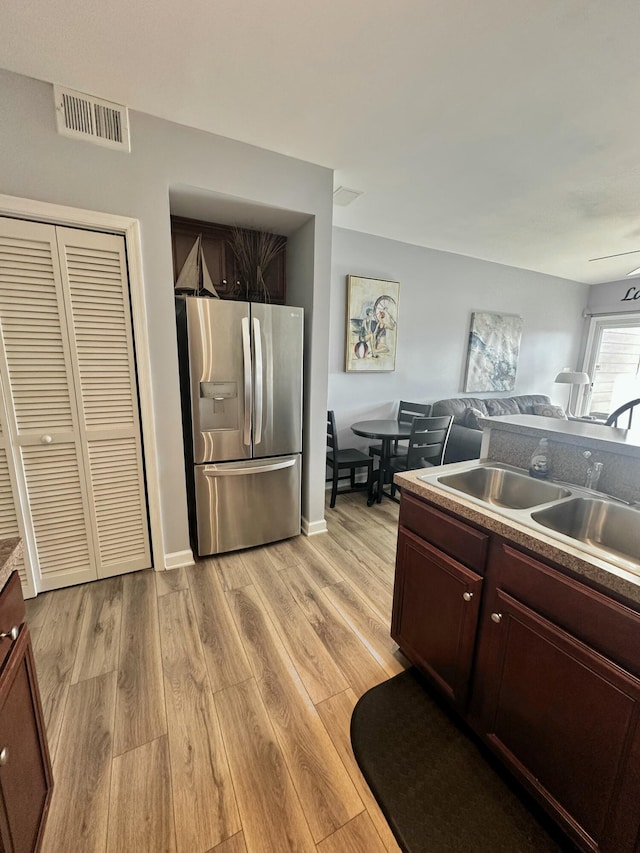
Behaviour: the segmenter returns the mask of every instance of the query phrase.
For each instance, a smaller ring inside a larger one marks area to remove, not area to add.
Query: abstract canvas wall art
[[[345,362],[345,372],[379,372],[395,370],[398,312],[399,283],[395,282],[347,275],[347,308]]]
[[[510,391],[514,390],[523,322],[521,316],[486,312],[472,312],[464,388],[464,392],[503,391]]]

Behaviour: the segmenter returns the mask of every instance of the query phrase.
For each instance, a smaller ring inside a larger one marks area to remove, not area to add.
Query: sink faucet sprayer
[[[592,455],[591,451],[585,450],[582,454],[584,458],[588,460],[588,464],[585,483],[585,488],[596,489],[603,467],[603,463],[599,462],[595,462],[591,460]]]

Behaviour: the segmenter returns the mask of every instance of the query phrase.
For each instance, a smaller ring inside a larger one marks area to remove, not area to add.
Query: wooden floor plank
[[[244,834],[241,832],[231,838],[223,842],[212,849],[209,853],[247,853],[247,849],[244,838]]]
[[[344,582],[323,589],[323,593],[338,611],[388,675],[392,676],[404,670],[404,659],[397,654],[397,648],[389,633],[389,622],[385,623],[367,605],[355,592],[350,583]]]
[[[242,590],[226,593],[233,605],[234,615],[241,631],[262,698],[274,728],[315,841],[319,841],[341,826],[362,810],[363,806],[327,733],[277,633],[264,610],[261,600],[253,587],[247,587]]]
[[[224,589],[227,590],[239,589],[247,585],[251,584],[251,578],[246,569],[241,556],[239,553],[218,554],[213,560],[216,568],[220,575]]]
[[[33,627],[30,625],[28,625],[29,632],[31,637],[32,648],[35,648],[39,635],[42,629],[40,626]]]
[[[353,504],[337,507],[335,517],[342,526],[354,537],[373,552],[387,564],[395,565],[396,545],[397,536],[390,536],[386,527],[380,525],[379,521],[374,518],[367,507],[356,506]]]
[[[334,568],[332,564],[317,551],[311,544],[309,538],[302,535],[286,541],[292,558],[285,563],[279,563],[274,561],[279,569],[286,568],[290,565],[304,565],[316,585],[320,588],[343,580],[343,576]],[[273,559],[272,551],[268,549],[267,554]],[[327,534],[317,534],[323,536]]]
[[[241,827],[212,692],[209,684],[197,626],[188,589],[160,597],[158,601],[162,639],[162,648],[176,832],[177,853],[203,853],[240,831]]]
[[[185,569],[181,567],[174,569],[156,572],[155,575],[157,594],[159,596],[180,590],[188,588],[188,584]]]
[[[111,766],[114,711],[116,692],[116,672],[111,672],[70,686],[59,745],[53,767],[54,789],[42,847],[43,851],[63,851],[67,853],[103,853],[106,844]]]
[[[248,853],[295,853],[315,853],[316,848],[268,715],[262,702],[255,681],[251,679],[242,684],[228,688],[217,694],[216,699],[223,735],[232,772]]]
[[[392,589],[390,580],[387,584],[382,584],[368,565],[362,554],[355,556],[344,548],[337,540],[333,532],[328,536],[318,536],[313,538],[312,546],[328,560],[339,570],[348,583],[352,583],[358,591],[358,595],[366,601],[369,607],[376,612],[380,620],[388,622],[390,618],[392,599]]]
[[[332,538],[342,550],[363,566],[390,595],[392,593],[395,562],[395,544],[393,550],[393,554],[389,554],[389,549],[384,549],[387,556],[381,555],[366,532],[362,530],[360,535],[354,535],[350,530],[348,525],[344,524],[343,516],[338,515],[331,525]],[[382,531],[384,537],[388,542],[388,536]]]
[[[114,754],[120,754],[157,738],[167,732],[164,702],[164,692],[154,571],[146,570],[123,576],[123,600],[114,745]]]
[[[243,559],[264,602],[271,619],[278,629],[280,637],[292,660],[301,679],[314,703],[341,692],[349,686],[345,678],[307,621],[304,614],[266,553],[260,549],[255,549],[245,555]]]
[[[52,600],[54,596],[53,592],[48,593],[42,593],[32,598],[25,601],[26,619],[33,637],[33,632],[31,629],[42,627]]]
[[[304,536],[300,535],[292,538],[272,543],[265,547],[264,551],[269,553],[274,557],[274,562],[283,568],[297,564],[300,561],[295,548],[296,541],[301,538],[304,539]]]
[[[338,613],[329,603],[323,594],[311,581],[306,572],[306,567],[296,566],[282,570],[281,576],[317,635],[340,669],[349,685],[358,696],[387,678],[386,674]]]
[[[107,844],[107,853],[172,853],[176,850],[167,735],[114,758],[112,771]]]
[[[251,670],[241,641],[222,588],[213,560],[201,560],[187,570],[186,574],[191,592],[191,597],[196,618],[211,687],[214,692],[245,680],[251,676]]]
[[[39,688],[51,757],[55,757],[69,687],[78,646],[78,638],[82,621],[84,601],[84,586],[75,586],[49,593],[51,600],[44,623],[41,629],[34,647]]]
[[[338,831],[318,845],[318,853],[385,853],[385,849],[380,840],[367,813],[363,812]]]
[[[90,583],[85,586],[84,612],[79,635],[77,639],[77,653],[71,681],[73,683],[118,669],[118,661],[122,606],[122,593],[123,577],[119,576],[103,580],[99,583]]]
[[[351,689],[337,696],[329,698],[316,707],[318,712],[351,778],[381,840],[387,853],[399,853],[399,848],[385,818],[380,809],[364,778],[354,757],[350,737],[350,728],[351,718],[356,702],[356,695]]]

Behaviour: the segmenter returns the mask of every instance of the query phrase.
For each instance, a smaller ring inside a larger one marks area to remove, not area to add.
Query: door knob
[[[495,612],[491,614],[491,620],[495,623],[499,624],[502,620],[502,614],[500,613]]]
[[[13,641],[17,640],[19,634],[19,630],[18,626],[13,626],[9,632],[4,632],[0,633],[0,639],[4,639],[9,638]]]
[[[466,602],[470,602],[471,601],[473,597],[473,593],[471,592],[465,591],[462,596],[464,601]]]
[[[6,765],[9,759],[9,751],[7,747],[5,747],[0,750],[0,766]]]
[[[47,434],[45,434],[41,436],[41,443],[47,445],[47,444],[51,444],[53,440],[52,436]]]

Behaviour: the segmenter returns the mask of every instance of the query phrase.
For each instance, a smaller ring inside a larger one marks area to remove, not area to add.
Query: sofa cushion
[[[550,404],[534,404],[532,407],[532,414],[536,415],[562,419],[567,419],[567,416],[562,406]]]
[[[488,399],[486,403],[488,414],[491,416],[498,416],[517,415],[521,413],[518,403],[514,398],[501,398],[499,399]]]
[[[451,398],[438,401],[432,405],[432,416],[438,416],[451,415],[455,424],[463,425],[464,418],[468,409],[473,408],[479,411],[484,415],[488,414],[484,399],[468,397],[466,398]]]
[[[482,418],[486,415],[480,410],[473,407],[469,407],[464,411],[462,418],[462,425],[476,430],[482,430],[482,425],[478,422],[478,418]]]

